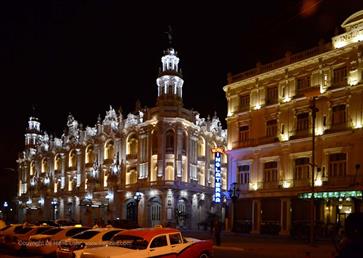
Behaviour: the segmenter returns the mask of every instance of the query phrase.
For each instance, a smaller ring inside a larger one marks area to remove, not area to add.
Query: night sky
[[[185,82],[183,89],[184,107],[199,111],[202,117],[212,116],[215,110],[225,126],[227,104],[223,90],[228,72],[238,73],[255,67],[256,62],[267,63],[283,57],[286,51],[297,52],[317,46],[320,39],[329,42],[336,32],[342,33],[340,25],[346,18],[355,12],[363,9],[363,0],[314,0],[196,1],[101,1],[0,1],[0,89],[1,93],[0,110],[0,204],[16,196],[16,174],[8,168],[15,168],[17,155],[24,148],[24,131],[33,106],[40,120],[42,129],[59,138],[66,125],[67,116],[70,111],[79,122],[86,126],[94,126],[99,113],[103,117],[111,104],[116,110],[121,106],[125,117],[133,109],[138,98],[143,106],[153,107],[156,100],[156,79],[163,52],[169,46],[166,32],[171,24],[173,31],[173,46],[178,52]]]

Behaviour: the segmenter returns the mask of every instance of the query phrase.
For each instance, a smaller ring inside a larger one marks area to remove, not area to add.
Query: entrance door
[[[128,203],[126,209],[126,219],[132,221],[136,221],[136,203],[133,201],[132,201]]]
[[[159,202],[154,202],[156,201],[152,202],[151,207],[151,225],[153,228],[156,224],[157,225],[161,224],[161,206]]]
[[[177,208],[178,214],[177,212],[178,220],[178,225],[179,227],[183,227],[185,225],[186,209],[185,201],[184,199],[180,199],[178,202]]]

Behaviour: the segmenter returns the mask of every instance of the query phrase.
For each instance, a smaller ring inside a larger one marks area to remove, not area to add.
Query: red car
[[[96,248],[84,249],[82,256],[82,258],[99,258],[103,257],[114,258],[131,258],[157,257],[168,258],[207,258],[213,256],[213,242],[210,240],[202,240],[191,238],[184,238],[179,230],[171,228],[141,228],[139,229],[126,230],[117,234],[111,239],[112,244],[108,246]]]

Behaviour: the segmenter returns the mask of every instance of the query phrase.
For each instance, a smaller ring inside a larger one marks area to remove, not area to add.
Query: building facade
[[[179,59],[174,48],[168,48],[161,59],[162,65],[157,81],[157,99],[155,107],[143,109],[138,103],[135,112],[129,114],[125,117],[111,107],[102,121],[100,116],[95,127],[82,128],[72,115],[68,115],[67,130],[60,138],[55,138],[41,131],[40,123],[36,117],[30,117],[25,135],[25,148],[18,160],[19,182],[18,200],[19,204],[19,221],[33,221],[55,219],[62,219],[80,222],[84,224],[103,223],[114,220],[137,221],[140,226],[151,226],[159,224],[168,224],[188,228],[194,228],[207,218],[208,214],[217,212],[213,199],[216,185],[214,155],[210,149],[217,147],[226,147],[226,130],[222,130],[221,124],[218,117],[204,119],[196,112],[183,107],[182,91],[184,82],[179,67]],[[225,191],[227,184],[227,158],[222,154],[221,171],[221,186]]]
[[[227,148],[228,152],[228,180],[238,184],[241,193],[237,202],[234,221],[236,230],[254,233],[289,234],[303,234],[307,232],[310,224],[314,225],[317,234],[327,234],[332,225],[343,224],[347,215],[352,212],[362,210],[363,175],[360,167],[363,163],[363,128],[363,10],[348,17],[342,25],[346,32],[332,38],[332,42],[297,54],[287,53],[284,58],[265,65],[257,64],[256,68],[228,77],[228,83],[224,88],[228,102],[227,128],[228,132]]]

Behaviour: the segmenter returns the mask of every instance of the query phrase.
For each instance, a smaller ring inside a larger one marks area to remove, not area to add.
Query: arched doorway
[[[136,202],[132,201],[131,201],[127,203],[126,208],[126,219],[132,221],[136,221]]]
[[[185,199],[179,199],[177,204],[176,217],[177,221],[177,225],[180,227],[185,227],[186,223],[187,210],[186,203]]]
[[[150,200],[150,217],[151,223],[150,223],[152,227],[156,225],[162,224],[161,223],[161,201],[159,197],[155,197]]]

